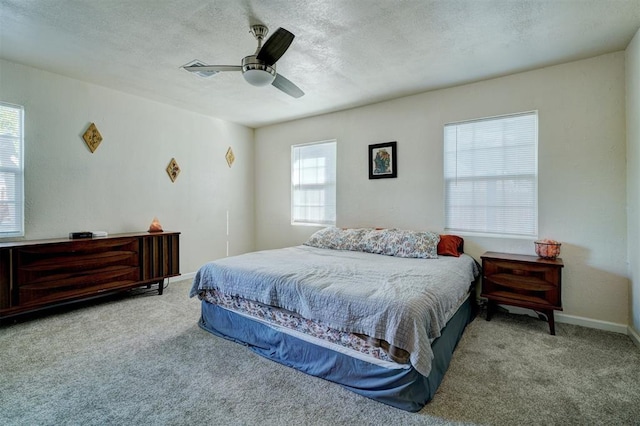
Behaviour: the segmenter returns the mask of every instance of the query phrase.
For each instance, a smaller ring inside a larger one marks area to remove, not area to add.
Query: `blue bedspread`
[[[424,376],[429,376],[433,354],[430,344],[432,339],[437,338],[448,319],[447,315],[465,296],[471,282],[475,280],[479,272],[476,262],[469,256],[422,259],[402,258],[359,252],[322,249],[306,246],[298,246],[281,249],[261,251],[222,259],[207,263],[196,273],[190,295],[195,296],[204,290],[216,288],[224,293],[291,310],[308,319],[320,320],[332,327],[344,331],[363,334],[384,340],[409,352],[412,365]]]

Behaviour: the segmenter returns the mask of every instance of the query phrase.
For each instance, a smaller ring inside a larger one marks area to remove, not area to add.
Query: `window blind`
[[[0,237],[24,236],[23,203],[23,129],[24,111],[22,106],[0,102]]]
[[[292,184],[291,205],[292,224],[315,225],[335,225],[336,221],[336,140],[316,143],[292,146],[292,163],[291,180]]]
[[[444,128],[445,229],[450,233],[474,233],[507,236],[537,237],[538,230],[537,209],[537,130],[538,126],[537,111],[448,124]]]

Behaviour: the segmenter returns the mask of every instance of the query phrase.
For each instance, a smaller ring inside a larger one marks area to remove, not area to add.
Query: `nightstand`
[[[561,295],[561,276],[563,265],[562,259],[545,259],[535,256],[522,255],[492,252],[486,252],[481,256],[483,273],[482,291],[481,296],[488,299],[487,312],[487,322],[491,317],[492,311],[497,304],[502,304],[526,308],[544,313],[548,320],[551,335],[555,335],[554,310],[562,310]]]

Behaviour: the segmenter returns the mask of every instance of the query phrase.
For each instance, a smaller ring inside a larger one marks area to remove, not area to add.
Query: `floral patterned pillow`
[[[364,251],[391,256],[414,258],[424,258],[428,259],[437,258],[437,246],[440,238],[438,233],[392,229],[385,229],[383,230],[372,230],[365,236]]]
[[[316,232],[303,244],[319,248],[342,250],[359,251],[390,256],[413,258],[422,258],[429,259],[438,257],[437,249],[440,238],[439,234],[431,232],[414,231],[393,229],[369,229],[365,228],[355,229],[342,229],[334,227],[328,227]]]
[[[389,251],[386,248],[387,239],[386,236],[390,231],[394,231],[394,229],[371,229],[363,236],[362,247],[362,251],[370,253],[379,254],[385,254]]]
[[[393,243],[396,251],[395,256],[413,258],[417,258],[434,259],[438,257],[437,252],[437,246],[440,239],[439,234],[431,232],[409,231],[402,231],[398,230],[394,236]]]
[[[363,236],[369,229],[344,229],[333,227],[327,227],[314,233],[304,245],[321,248],[340,250],[360,251],[364,251],[362,247]]]
[[[303,244],[306,245],[318,248],[333,249],[337,249],[340,244],[341,236],[341,229],[334,227],[328,227],[317,231]]]
[[[368,231],[368,229],[360,228],[349,228],[347,229],[342,229],[340,240],[339,249],[343,250],[358,251],[363,251],[363,244],[364,240],[363,237]]]

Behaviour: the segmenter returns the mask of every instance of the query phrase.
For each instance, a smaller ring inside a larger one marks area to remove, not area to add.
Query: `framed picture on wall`
[[[369,179],[392,178],[397,178],[397,141],[389,142],[369,145]]]

